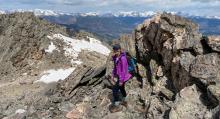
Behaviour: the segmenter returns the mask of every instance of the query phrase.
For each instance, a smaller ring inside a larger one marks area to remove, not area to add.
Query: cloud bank
[[[179,11],[191,14],[198,15],[216,15],[220,16],[220,13],[217,11],[220,11],[220,0],[0,0],[0,9],[6,10],[19,9],[49,9],[57,11],[72,12],[108,12],[129,11],[174,11],[179,12]]]

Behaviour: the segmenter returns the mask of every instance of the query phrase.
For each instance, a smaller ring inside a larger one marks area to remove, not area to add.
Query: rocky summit
[[[111,83],[108,78],[112,71],[113,63],[111,59],[110,47],[93,36],[86,33],[71,33],[64,28],[36,17],[31,13],[0,14],[0,102],[0,118],[7,119],[135,119],[220,119],[220,51],[219,36],[204,36],[198,32],[199,26],[189,20],[178,16],[165,13],[155,15],[154,17],[137,26],[132,34],[121,36],[118,41],[124,49],[137,59],[138,72],[143,80],[143,87],[141,87],[137,77],[134,77],[127,82],[125,87],[127,91],[128,95],[127,99],[128,103],[127,107],[121,106],[123,111],[112,113],[108,110],[112,100]]]

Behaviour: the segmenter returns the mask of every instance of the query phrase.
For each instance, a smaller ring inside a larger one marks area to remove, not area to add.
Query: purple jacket
[[[123,83],[130,79],[132,75],[128,72],[128,64],[126,56],[126,53],[124,52],[122,52],[120,56],[119,57],[118,59],[116,56],[113,56],[112,58],[114,63],[114,67],[112,72],[112,76],[115,77],[119,76],[117,77],[119,77],[119,82]]]

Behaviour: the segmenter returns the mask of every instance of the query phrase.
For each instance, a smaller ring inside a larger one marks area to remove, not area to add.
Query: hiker
[[[136,77],[139,82],[141,83],[140,86],[142,89],[143,87],[143,80],[141,75],[140,77],[140,73],[139,75],[138,71],[136,58],[132,57],[130,53],[128,52],[126,52],[126,55],[128,63],[128,69],[129,73],[133,76],[131,77]]]
[[[126,53],[122,51],[122,50],[119,44],[117,44],[113,46],[113,54],[112,58],[114,63],[114,67],[112,73],[111,80],[114,84],[114,85],[112,89],[113,95],[113,99],[112,104],[110,110],[113,114],[113,112],[117,112],[121,110],[120,105],[120,104],[125,106],[127,107],[126,97],[127,95],[125,89],[125,85],[126,81],[128,81],[132,76],[128,71],[128,64],[126,56]],[[122,95],[122,99],[120,101],[119,91],[120,91]],[[117,80],[116,82],[114,79],[115,77]]]

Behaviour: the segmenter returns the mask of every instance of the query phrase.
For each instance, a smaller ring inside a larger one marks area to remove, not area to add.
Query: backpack
[[[128,63],[128,71],[131,72],[135,72],[136,74],[136,69],[135,71],[137,64],[137,59],[133,57],[129,54],[126,52],[126,56]]]

